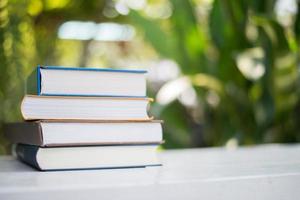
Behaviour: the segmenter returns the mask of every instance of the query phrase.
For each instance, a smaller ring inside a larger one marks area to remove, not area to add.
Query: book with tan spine
[[[121,120],[144,121],[148,121],[152,119],[152,117],[149,117],[147,111],[149,102],[153,100],[149,98],[135,98],[113,97],[89,97],[67,96],[46,96],[30,95],[26,95],[23,99],[21,106],[21,111],[22,115],[25,120],[59,119],[64,120],[64,119],[71,120],[69,119],[88,120]]]

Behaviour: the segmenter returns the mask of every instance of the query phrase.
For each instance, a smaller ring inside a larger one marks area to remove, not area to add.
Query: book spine
[[[32,145],[18,144],[16,148],[16,153],[18,158],[25,163],[39,170],[42,170],[39,165],[36,158],[37,158],[37,153],[40,147]]]
[[[40,95],[41,93],[41,74],[40,72],[41,66],[37,66],[37,68],[31,73],[27,79],[26,88],[26,93],[29,94],[36,95]]]
[[[8,123],[4,125],[4,135],[13,143],[17,143],[28,144],[32,145],[43,146],[43,140],[42,129],[39,122],[25,122],[21,123]]]

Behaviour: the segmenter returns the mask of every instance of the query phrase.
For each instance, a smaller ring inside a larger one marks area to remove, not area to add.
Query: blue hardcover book
[[[95,96],[118,97],[146,97],[146,81],[145,74],[148,72],[144,70],[103,69],[97,68],[75,68],[52,66],[38,66],[29,77],[27,83],[27,94],[50,96]]]
[[[41,147],[32,145],[18,144],[16,149],[16,153],[19,159],[25,163],[39,170],[43,171],[66,170],[98,169],[119,168],[139,167],[154,166],[161,166],[157,158],[156,151],[158,145],[127,145],[105,146],[85,146],[63,147]]]

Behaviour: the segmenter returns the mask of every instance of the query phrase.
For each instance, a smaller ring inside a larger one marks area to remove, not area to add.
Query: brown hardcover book
[[[18,143],[42,146],[76,146],[99,145],[134,144],[158,144],[162,143],[162,132],[161,121],[156,120],[145,122],[137,121],[139,122],[127,121],[102,121],[90,120],[92,121],[80,120],[65,121],[59,120],[43,120],[39,121],[14,123],[8,123],[5,127],[5,136],[13,143]]]

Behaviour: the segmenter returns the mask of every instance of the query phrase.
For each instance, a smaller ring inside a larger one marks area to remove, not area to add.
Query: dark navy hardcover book
[[[40,146],[28,145],[22,144],[18,144],[16,148],[16,153],[19,159],[29,165],[39,170],[42,170],[39,165],[36,158],[39,147]]]
[[[118,166],[115,165],[110,167],[111,166],[106,166],[88,167],[90,166],[83,167],[79,167],[75,165],[73,167],[61,168],[58,167],[54,168],[48,168],[44,166],[44,167],[39,164],[38,155],[37,157],[38,152],[42,149],[53,148],[71,148],[73,147],[42,147],[33,145],[21,144],[17,144],[16,151],[16,152],[18,159],[27,164],[38,170],[43,171],[59,171],[80,170],[85,170],[106,169],[111,169],[132,168],[141,168],[158,166],[162,166],[160,163],[156,162],[144,164],[138,163],[135,165],[129,164],[131,165],[126,165],[126,164]],[[107,147],[112,146],[151,146],[156,147],[159,145],[157,144],[150,144],[138,145],[132,144],[134,145],[107,145]],[[43,158],[43,159],[45,163],[45,158],[47,161],[47,157]],[[81,148],[77,146],[75,146],[73,148]],[[52,166],[54,161],[52,161],[51,160]],[[101,147],[104,147],[105,149],[105,145]],[[40,155],[41,157],[44,155]],[[108,156],[110,155],[109,153]]]

